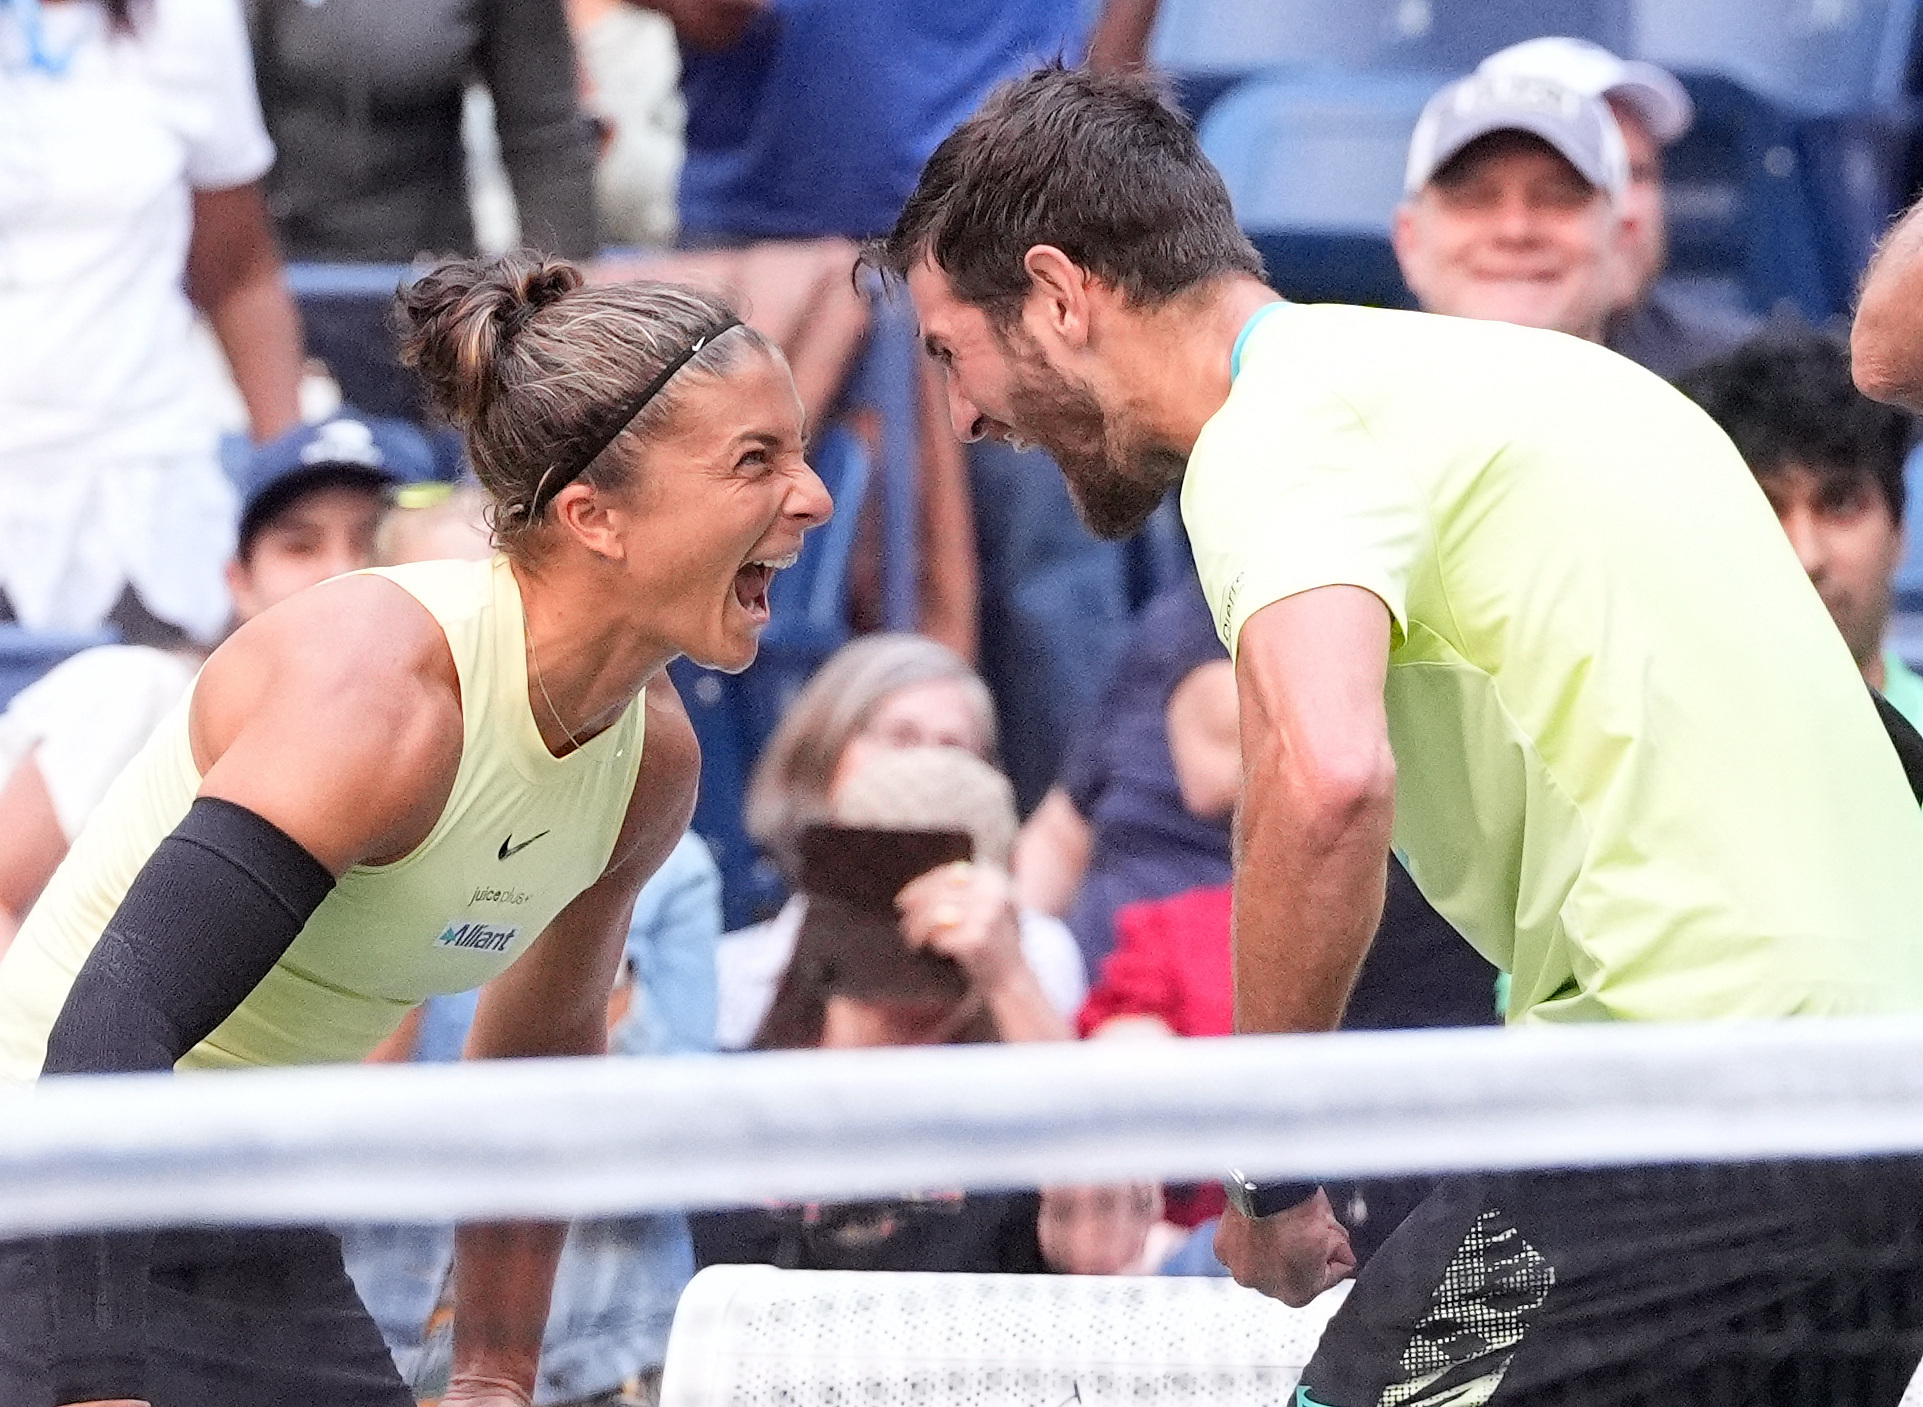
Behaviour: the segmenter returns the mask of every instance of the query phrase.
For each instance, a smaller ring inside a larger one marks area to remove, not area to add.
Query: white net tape
[[[1327,1322],[1351,1288],[1345,1283],[1298,1310],[1223,1280],[785,1271],[758,1266],[716,1266],[699,1274],[682,1295],[667,1353],[660,1407],[758,1407],[762,1404],[861,1404],[865,1407],[1101,1407],[1105,1404],[1279,1404],[1287,1401]]]
[[[1214,1178],[1230,1163],[1262,1176],[1334,1176],[1923,1151],[1923,1022],[1798,1020],[1763,1024],[1649,1025],[786,1054],[709,1059],[557,1061],[68,1079],[0,1091],[0,1234],[103,1226],[607,1215],[646,1209],[896,1194],[910,1189]]]

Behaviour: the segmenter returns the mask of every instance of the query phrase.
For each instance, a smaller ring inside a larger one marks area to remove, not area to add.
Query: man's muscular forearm
[[[1356,975],[1378,923],[1383,900],[1392,797],[1384,784],[1321,792],[1272,771],[1270,781],[1250,784],[1240,819],[1234,902],[1235,1022],[1238,1033],[1268,1033],[1332,1030],[1338,1025]]]
[[[1394,804],[1395,764],[1388,740],[1384,696],[1391,619],[1380,598],[1358,587],[1332,585],[1280,600],[1254,614],[1241,630],[1236,667],[1244,771],[1234,905],[1236,1029],[1247,1034],[1334,1030],[1380,917]]]

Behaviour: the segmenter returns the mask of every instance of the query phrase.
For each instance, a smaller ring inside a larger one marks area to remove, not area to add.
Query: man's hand
[[[1298,1308],[1355,1272],[1355,1258],[1347,1233],[1335,1217],[1325,1191],[1318,1189],[1314,1195],[1296,1206],[1264,1218],[1250,1220],[1231,1207],[1224,1212],[1215,1237],[1214,1251],[1238,1283]]]

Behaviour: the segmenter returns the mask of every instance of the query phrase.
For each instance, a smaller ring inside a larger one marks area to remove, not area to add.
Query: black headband
[[[604,428],[589,441],[589,447],[576,455],[571,468],[556,478],[560,463],[551,464],[538,481],[527,511],[527,521],[534,522],[560,491],[578,478],[597,457],[686,364],[721,335],[740,323],[739,318],[729,317],[703,334],[667,363],[655,377],[631,397],[618,404],[611,412]]]

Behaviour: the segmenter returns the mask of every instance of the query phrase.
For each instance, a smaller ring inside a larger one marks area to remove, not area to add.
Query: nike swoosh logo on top
[[[1307,1389],[1298,1386],[1296,1391],[1294,1407],[1330,1407],[1330,1404],[1321,1403],[1310,1397]]]
[[[550,833],[547,829],[518,844],[513,844],[511,835],[503,841],[498,853],[498,859],[504,861]]]

